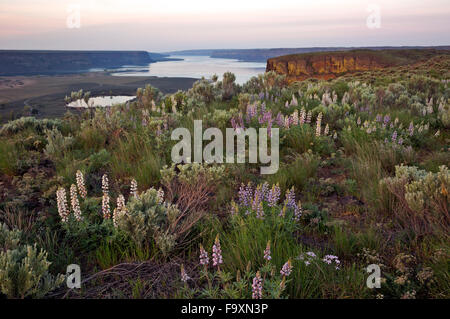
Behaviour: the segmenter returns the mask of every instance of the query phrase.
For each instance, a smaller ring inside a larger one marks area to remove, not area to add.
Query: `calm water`
[[[124,67],[117,70],[121,72],[112,73],[117,76],[147,76],[170,77],[183,77],[200,78],[202,77],[209,78],[216,73],[221,78],[224,73],[228,71],[236,74],[236,82],[240,84],[244,83],[252,77],[265,72],[266,64],[257,62],[239,62],[238,60],[230,59],[212,58],[208,56],[168,56],[172,58],[184,59],[181,61],[168,61],[152,63],[145,67]]]
[[[122,104],[134,99],[136,97],[134,96],[102,96],[98,97],[93,97],[89,99],[88,103],[90,107],[103,107],[112,106],[118,104]],[[82,99],[71,102],[67,105],[68,107],[83,108],[87,108],[88,106],[83,99]]]

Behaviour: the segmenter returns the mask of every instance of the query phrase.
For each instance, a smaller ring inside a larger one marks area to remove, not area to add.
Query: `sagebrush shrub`
[[[37,249],[36,245],[33,246],[20,243],[21,232],[14,230],[10,230],[4,225],[0,223],[0,292],[10,298],[23,298],[27,297],[40,298],[44,296],[50,291],[58,287],[65,280],[63,275],[53,276],[47,271],[51,263],[47,260],[47,252]]]

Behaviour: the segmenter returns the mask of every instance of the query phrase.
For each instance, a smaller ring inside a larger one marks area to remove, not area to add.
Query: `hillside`
[[[159,55],[155,55],[151,56],[148,52],[142,51],[33,51],[11,50],[0,50],[0,76],[21,75],[48,75],[77,73],[84,72],[94,68],[104,69],[120,67],[124,65],[145,65],[152,62],[156,62]],[[163,54],[160,59],[164,59]]]
[[[410,65],[420,62],[424,62],[438,55],[449,55],[450,52],[446,50],[424,49],[407,50],[403,49],[397,50],[359,50],[311,53],[287,55],[268,59],[267,64],[266,71],[275,71],[276,73],[286,75],[289,82],[304,80],[308,78],[331,79],[342,75],[356,72],[381,70],[386,68]]]

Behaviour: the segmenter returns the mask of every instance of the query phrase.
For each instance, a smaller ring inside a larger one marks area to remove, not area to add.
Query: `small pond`
[[[97,107],[108,107],[119,104],[122,104],[132,100],[136,98],[136,96],[100,96],[98,97],[94,97],[90,98],[87,105],[85,101],[82,99],[70,102],[67,106],[70,107],[78,108]]]

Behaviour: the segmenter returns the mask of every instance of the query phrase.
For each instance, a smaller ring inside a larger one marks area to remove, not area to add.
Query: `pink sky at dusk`
[[[255,1],[229,0],[220,2],[200,0],[183,1],[115,0],[39,0],[0,0],[0,49],[146,50],[153,51],[211,48],[252,48],[325,46],[450,45],[450,0],[408,1],[358,1],[354,0],[344,1],[316,0],[312,1],[264,0]],[[380,9],[381,28],[369,28],[365,22],[371,13],[366,10],[371,3]],[[67,19],[72,12],[67,11],[70,4],[80,5],[80,28],[67,28]]]

